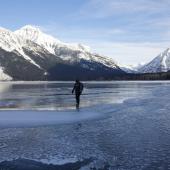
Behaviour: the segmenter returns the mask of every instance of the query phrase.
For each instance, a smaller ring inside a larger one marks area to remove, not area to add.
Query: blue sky
[[[25,25],[29,24],[39,26],[44,31],[54,36],[62,41],[69,42],[77,42],[85,44],[91,47],[92,51],[100,53],[111,57],[121,64],[135,64],[148,61],[170,46],[170,0],[0,0],[0,26],[13,30],[15,30]]]

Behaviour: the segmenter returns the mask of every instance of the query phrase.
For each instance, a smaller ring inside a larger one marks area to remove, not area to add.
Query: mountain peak
[[[19,29],[22,30],[30,30],[34,31],[41,32],[41,31],[38,26],[28,25],[26,25],[21,28]]]
[[[29,25],[27,25],[16,31],[15,30],[15,34],[19,35],[20,36],[25,39],[30,40],[42,46],[51,53],[54,54],[56,49],[55,48],[61,47],[66,48],[77,51],[83,51],[90,52],[90,48],[87,46],[82,44],[72,43],[67,43],[61,42],[61,41],[57,39],[52,36],[42,32],[39,28],[40,27]]]
[[[170,48],[167,48],[167,51],[170,51]]]
[[[31,41],[36,41],[39,37],[42,33],[43,34],[40,29],[36,26],[28,25],[25,26],[16,31],[15,30],[15,34],[17,34],[21,36],[26,39],[33,40]]]
[[[27,25],[25,26],[20,29],[16,31],[15,30],[15,34],[16,34],[27,40],[30,40],[36,43],[45,48],[50,52],[54,54],[55,54],[54,50],[56,50],[52,47],[56,44],[61,43],[60,40],[57,39],[47,34],[42,32],[39,28],[40,27],[29,25]]]
[[[165,55],[169,53],[170,53],[170,48],[167,48],[163,53],[163,55]]]
[[[166,50],[161,53],[151,61],[147,64],[145,65],[140,69],[139,70],[140,72],[145,73],[151,73],[162,72],[166,72],[170,70],[170,48],[167,48]]]

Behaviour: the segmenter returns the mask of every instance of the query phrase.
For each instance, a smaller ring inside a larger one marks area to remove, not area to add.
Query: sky
[[[0,26],[14,31],[25,25],[32,25],[40,27],[45,32],[52,35],[63,42],[80,43],[90,46],[92,51],[113,58],[117,63],[125,65],[135,65],[139,63],[144,63],[148,62],[170,46],[170,0],[0,0]]]

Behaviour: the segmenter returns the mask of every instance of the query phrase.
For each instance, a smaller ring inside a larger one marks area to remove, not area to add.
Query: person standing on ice
[[[83,88],[84,88],[83,83],[82,83],[77,79],[75,82],[72,92],[72,95],[75,91],[76,105],[77,110],[79,108],[80,100],[80,95],[82,94]]]

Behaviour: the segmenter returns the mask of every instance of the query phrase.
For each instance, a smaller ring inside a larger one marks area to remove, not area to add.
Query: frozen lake
[[[74,169],[88,169],[92,168],[96,169],[143,170],[170,169],[170,103],[170,81],[163,82],[159,81],[155,82],[125,82],[84,82],[85,89],[81,98],[81,107],[79,113],[75,108],[75,101],[74,97],[71,93],[73,82],[9,82],[0,82],[0,163],[0,167],[6,168],[7,164],[13,166],[22,166],[27,165],[27,160],[32,160],[45,163],[42,165],[36,165],[44,167],[49,165],[46,164],[52,163],[53,165],[64,166],[64,170],[70,166]],[[15,162],[10,162],[14,159],[19,159]],[[29,164],[33,164],[36,162],[30,161]],[[9,160],[6,164],[2,161]]]
[[[71,93],[73,86],[74,82],[15,82],[11,83],[5,82],[0,82],[0,99],[1,97],[0,106],[1,110],[40,110],[66,110],[75,108],[75,101],[74,97]],[[98,104],[102,104],[119,103],[123,101],[127,98],[129,98],[139,95],[137,94],[144,95],[146,88],[152,88],[152,84],[135,83],[119,82],[85,82],[84,84],[85,86],[82,98],[81,106],[84,107],[89,106],[93,106]]]

